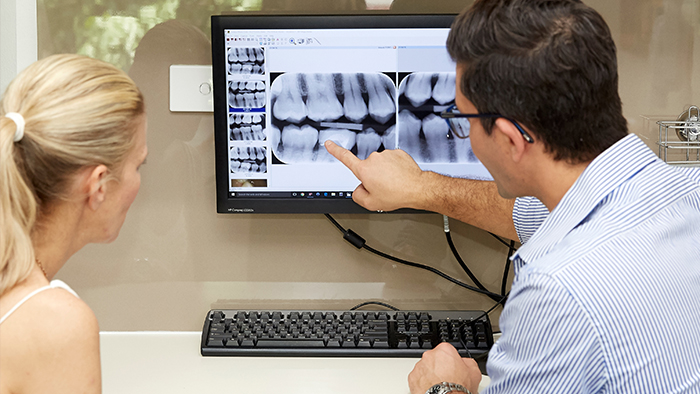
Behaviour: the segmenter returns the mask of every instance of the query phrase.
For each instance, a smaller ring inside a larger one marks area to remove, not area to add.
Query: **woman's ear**
[[[106,197],[107,185],[108,182],[106,182],[109,172],[108,168],[104,165],[97,165],[89,171],[85,180],[85,187],[87,191],[87,202],[90,209],[97,210],[104,201]]]

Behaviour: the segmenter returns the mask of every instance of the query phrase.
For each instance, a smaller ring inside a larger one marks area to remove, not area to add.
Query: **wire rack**
[[[687,111],[687,116],[681,115],[678,120],[673,121],[665,120],[661,120],[656,122],[659,127],[659,137],[658,141],[659,149],[659,157],[666,162],[673,165],[696,166],[700,166],[700,119],[700,110],[694,106]],[[696,111],[694,117],[692,111]]]

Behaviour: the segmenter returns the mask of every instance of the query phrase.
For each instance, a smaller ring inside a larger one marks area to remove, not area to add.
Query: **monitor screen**
[[[446,51],[445,43],[454,15],[369,15],[305,16],[226,15],[212,17],[212,26],[217,212],[224,213],[363,213],[369,212],[352,201],[352,193],[359,183],[356,177],[325,150],[323,143],[330,139],[364,159],[372,152],[388,149],[402,149],[411,155],[422,169],[457,177],[492,179],[472,152],[469,139],[457,139],[448,134],[448,123],[438,115],[455,101],[455,65]]]

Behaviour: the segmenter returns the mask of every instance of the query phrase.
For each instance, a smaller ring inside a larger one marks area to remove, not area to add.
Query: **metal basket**
[[[660,121],[656,122],[659,126],[659,137],[658,141],[659,149],[659,157],[669,164],[693,166],[700,166],[700,109],[696,106],[691,106],[685,111],[674,121]]]

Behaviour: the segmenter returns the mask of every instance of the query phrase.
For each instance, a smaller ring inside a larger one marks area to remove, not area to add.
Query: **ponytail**
[[[31,230],[35,223],[37,211],[37,201],[22,169],[21,154],[14,139],[17,124],[10,119],[4,116],[0,120],[0,295],[17,283],[25,279],[32,270],[35,258],[31,238]]]

